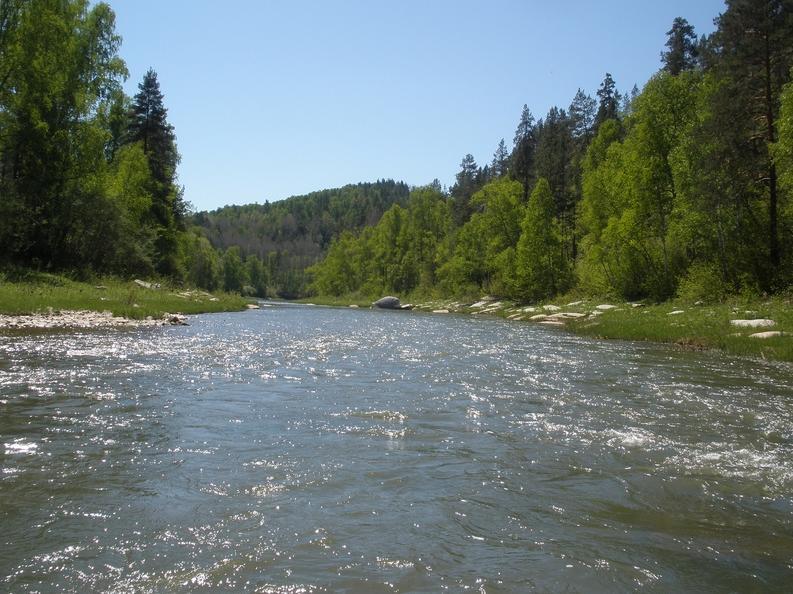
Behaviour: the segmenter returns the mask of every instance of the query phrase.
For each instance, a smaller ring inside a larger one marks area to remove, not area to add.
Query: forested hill
[[[432,187],[412,191],[406,209],[395,205],[376,226],[359,233],[343,233],[331,245],[325,260],[311,269],[314,291],[321,295],[372,297],[391,294],[412,298],[432,294],[477,299],[482,293],[531,303],[564,294],[613,295],[623,299],[718,301],[736,293],[745,297],[793,292],[793,0],[728,0],[712,34],[700,37],[683,17],[674,19],[661,55],[661,69],[641,88],[622,94],[608,72],[594,98],[580,89],[567,107],[554,106],[538,121],[524,105],[511,150],[502,138],[490,164],[479,166],[471,154],[465,156],[449,194]]]
[[[324,255],[332,239],[343,230],[357,230],[376,224],[385,212],[394,205],[405,206],[410,190],[407,184],[390,180],[380,180],[374,183],[359,183],[288,198],[277,202],[224,207],[210,212],[200,212],[192,216],[191,222],[206,236],[214,247],[222,251],[233,246],[239,247],[243,257],[254,255],[267,262],[273,284],[285,295],[298,293],[303,289],[305,268],[314,263]]]

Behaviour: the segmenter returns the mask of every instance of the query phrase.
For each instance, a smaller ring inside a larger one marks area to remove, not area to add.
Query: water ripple
[[[187,327],[0,336],[0,589],[17,592],[66,591],[436,592],[441,590],[610,592],[616,590],[783,590],[793,578],[793,376],[789,365],[740,360],[715,353],[686,353],[656,345],[589,341],[552,329],[478,318],[306,307],[277,306],[245,313],[200,316]]]

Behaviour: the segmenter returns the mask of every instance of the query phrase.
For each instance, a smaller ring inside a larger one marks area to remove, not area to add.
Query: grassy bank
[[[520,322],[544,324],[562,327],[581,335],[599,338],[671,343],[686,349],[717,349],[733,354],[767,359],[793,362],[793,305],[790,297],[735,299],[723,303],[695,305],[689,302],[673,301],[661,304],[636,304],[615,302],[603,299],[569,297],[538,304],[519,304],[511,301],[486,298],[480,300],[422,299],[418,298],[402,300],[413,302],[416,310],[440,313],[459,313],[496,316]],[[304,301],[319,304],[341,306],[357,305],[369,307],[373,299],[356,296],[342,297],[314,297]],[[735,326],[731,322],[740,319],[765,319],[774,321],[773,326],[753,328]],[[782,332],[782,336],[764,338],[751,337],[753,333],[770,332]]]
[[[569,326],[576,332],[583,335],[611,339],[642,340],[673,343],[683,348],[700,349],[719,349],[732,354],[784,361],[793,361],[793,307],[788,299],[773,298],[753,301],[737,301],[714,305],[693,305],[681,303],[669,303],[637,308],[627,306],[608,311],[595,318],[573,321]],[[774,321],[774,326],[759,328],[737,327],[730,322],[741,319],[765,319]],[[765,332],[782,332],[781,336],[758,338],[751,335]]]
[[[71,310],[110,311],[113,315],[136,319],[143,319],[149,316],[156,318],[166,313],[176,313],[191,314],[243,310],[249,301],[241,296],[222,293],[210,294],[202,291],[186,290],[164,285],[148,288],[132,282],[113,279],[103,279],[90,283],[74,281],[64,277],[44,274],[32,274],[20,280],[0,280],[0,314],[19,315],[56,310]]]

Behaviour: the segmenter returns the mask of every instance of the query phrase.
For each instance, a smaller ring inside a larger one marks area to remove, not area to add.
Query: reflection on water
[[[259,311],[195,317],[190,327],[0,336],[0,591],[29,592],[74,591],[436,592],[440,590],[609,592],[644,587],[654,591],[706,590],[779,591],[793,583],[793,380],[790,366],[737,360],[720,354],[679,352],[662,346],[592,341],[536,326],[464,317],[305,307],[270,307]]]

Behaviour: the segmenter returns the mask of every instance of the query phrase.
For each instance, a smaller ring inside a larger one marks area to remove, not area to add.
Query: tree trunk
[[[769,256],[770,262],[775,272],[779,268],[780,262],[777,213],[778,209],[777,186],[777,172],[773,160],[769,157],[768,181],[769,185]],[[773,103],[771,60],[771,52],[769,35],[766,31],[765,38],[765,53],[764,57],[765,77],[766,136],[768,150],[775,141]]]

